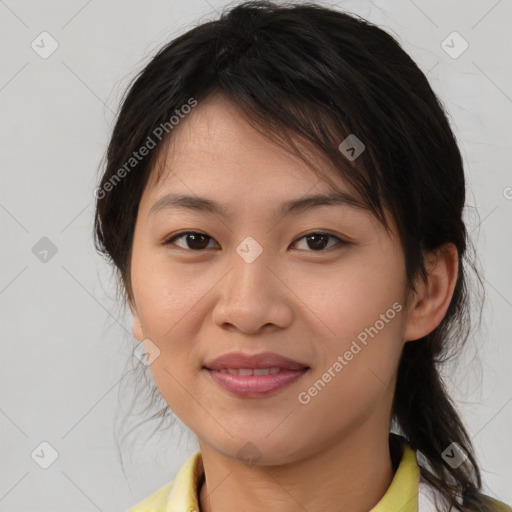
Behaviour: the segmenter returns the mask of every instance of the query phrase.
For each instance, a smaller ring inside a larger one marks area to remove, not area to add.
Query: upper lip
[[[245,354],[241,352],[232,352],[218,357],[205,363],[205,367],[212,370],[229,369],[258,369],[274,367],[278,367],[283,369],[296,370],[300,370],[309,367],[306,365],[281,355],[269,352],[251,355]]]

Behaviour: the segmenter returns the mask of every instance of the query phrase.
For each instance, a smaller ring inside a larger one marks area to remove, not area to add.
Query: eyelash
[[[305,238],[312,235],[321,235],[336,239],[339,241],[338,248],[339,249],[344,246],[350,244],[339,237],[327,232],[319,231],[313,231],[306,234],[297,239],[294,243]],[[209,236],[205,233],[197,231],[186,231],[173,235],[165,240],[161,245],[171,245],[177,239],[184,237],[185,235],[192,234],[205,235],[209,240],[215,240]],[[195,252],[203,252],[207,249],[192,249],[180,247],[177,247],[186,251]],[[326,252],[336,246],[325,249],[316,250],[308,250],[305,252],[312,252],[317,253]]]

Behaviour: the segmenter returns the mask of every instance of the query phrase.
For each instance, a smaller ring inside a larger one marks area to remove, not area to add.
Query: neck
[[[387,431],[379,437],[370,436],[363,425],[359,427],[352,435],[311,455],[287,464],[276,466],[248,466],[237,459],[227,457],[208,446],[200,444],[205,474],[205,480],[201,488],[199,498],[201,512],[227,512],[243,510],[248,512],[265,510],[269,512],[296,512],[299,508],[311,512],[330,510],[346,510],[352,512],[366,512],[375,506],[390,486],[393,476],[393,469]]]

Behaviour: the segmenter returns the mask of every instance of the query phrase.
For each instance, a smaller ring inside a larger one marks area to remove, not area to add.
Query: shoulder
[[[173,480],[159,489],[148,497],[131,508],[126,512],[164,512],[173,510],[182,511],[198,509],[198,486],[204,474],[201,452],[197,451],[189,457],[180,469]]]

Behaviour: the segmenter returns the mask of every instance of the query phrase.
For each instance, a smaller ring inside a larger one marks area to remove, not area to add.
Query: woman
[[[123,103],[108,150],[106,168],[97,191],[96,245],[114,264],[133,317],[133,334],[147,355],[144,359],[168,408],[196,434],[201,449],[189,458],[174,480],[134,507],[131,511],[334,510],[367,511],[512,510],[481,493],[480,473],[467,433],[440,379],[437,364],[467,337],[468,301],[466,252],[469,241],[462,217],[466,187],[461,156],[444,111],[422,72],[389,34],[361,19],[316,5],[276,5],[260,1],[237,5],[218,20],[198,26],[164,46],[134,81]]]

